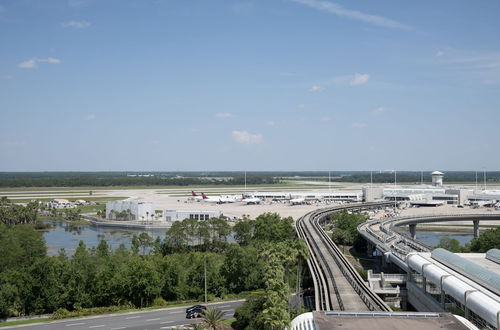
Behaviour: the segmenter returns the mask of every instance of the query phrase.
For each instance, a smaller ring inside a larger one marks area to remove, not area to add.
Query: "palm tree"
[[[220,329],[222,324],[222,320],[225,314],[224,312],[218,309],[214,308],[207,308],[203,314],[201,320],[201,324],[206,328],[211,330],[215,330]]]

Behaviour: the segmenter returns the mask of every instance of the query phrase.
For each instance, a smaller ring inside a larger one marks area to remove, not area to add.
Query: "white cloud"
[[[276,123],[274,122],[276,121],[270,120],[265,123],[267,126],[275,126]]]
[[[349,83],[351,86],[355,86],[364,84],[368,82],[370,78],[370,75],[368,74],[363,74],[355,73],[354,77],[351,79]]]
[[[250,145],[251,144],[259,144],[263,142],[263,136],[260,134],[253,134],[246,131],[233,130],[232,133],[233,138],[237,143]]]
[[[22,62],[18,64],[19,69],[20,68],[27,69],[36,68],[38,63],[42,63],[57,64],[61,63],[61,60],[56,58],[49,57],[44,59],[33,58]]]
[[[327,1],[309,0],[291,0],[291,1],[319,10],[331,13],[331,14],[356,20],[371,24],[389,28],[407,30],[413,30],[413,28],[409,26],[387,18],[380,16],[368,14],[359,11],[347,9],[336,3]]]
[[[216,113],[215,116],[217,118],[234,118],[235,116],[234,114],[230,113]]]
[[[325,88],[321,86],[317,85],[313,85],[309,90],[311,92],[321,92],[325,90]]]
[[[26,61],[25,61],[18,64],[18,67],[21,68],[28,69],[37,67],[36,66],[37,59],[31,59]]]
[[[355,122],[351,124],[352,128],[356,128],[359,129],[364,128],[368,126],[366,123],[356,122]]]
[[[58,64],[62,61],[61,60],[56,58],[49,57],[45,59],[38,59],[38,62],[44,62],[52,64]]]
[[[84,21],[67,21],[69,22],[65,22],[61,23],[61,26],[66,28],[70,28],[83,29],[88,27],[92,24],[90,22]]]
[[[376,115],[380,115],[386,112],[386,109],[383,107],[379,107],[374,110],[373,111],[374,114]]]
[[[326,116],[322,116],[321,118],[320,116],[320,121],[325,122],[330,121],[331,119],[330,117]]]
[[[445,54],[443,50],[442,52],[441,50],[437,52],[435,56],[438,57],[440,57],[444,55]]]
[[[95,114],[90,114],[86,116],[85,119],[85,120],[89,121],[91,120],[95,120],[97,118]]]

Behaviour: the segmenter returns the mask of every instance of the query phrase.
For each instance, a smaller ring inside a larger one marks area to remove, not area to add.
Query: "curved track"
[[[435,215],[427,215],[402,217],[398,217],[368,221],[358,226],[358,232],[379,250],[385,253],[389,253],[403,262],[409,253],[414,252],[427,252],[432,250],[432,248],[418,241],[413,239],[408,235],[397,231],[395,227],[414,224],[440,222],[473,220],[486,221],[496,221],[500,220],[500,214],[487,214]]]
[[[364,203],[320,209],[309,213],[297,220],[296,225],[296,230],[299,236],[304,239],[309,250],[310,254],[308,265],[314,280],[316,303],[316,310],[367,311],[392,311],[380,297],[371,290],[340,250],[322,228],[322,223],[329,214],[346,210],[364,210],[382,207],[394,204],[390,202],[382,202],[380,203]]]

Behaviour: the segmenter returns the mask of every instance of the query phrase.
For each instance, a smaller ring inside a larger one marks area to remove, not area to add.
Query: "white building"
[[[66,199],[55,199],[46,203],[46,206],[49,207],[60,209],[75,208],[75,205]]]
[[[443,173],[439,171],[436,171],[432,172],[432,185],[437,187],[441,187],[443,185],[443,181],[444,173]]]
[[[129,220],[152,220],[155,213],[153,203],[147,202],[140,202],[132,200],[125,200],[121,201],[111,201],[106,203],[106,219],[117,219],[116,213],[124,212],[130,212],[130,216]]]
[[[181,221],[185,219],[206,220],[211,218],[218,217],[222,216],[222,212],[217,210],[196,211],[182,210],[165,210],[163,213],[164,221],[168,222]]]
[[[252,197],[261,199],[266,200],[264,199],[279,201],[284,201],[297,198],[302,198],[307,201],[320,200],[338,201],[353,202],[361,202],[363,198],[363,193],[359,191],[333,191],[329,192],[321,191],[299,192],[256,192],[251,194]]]

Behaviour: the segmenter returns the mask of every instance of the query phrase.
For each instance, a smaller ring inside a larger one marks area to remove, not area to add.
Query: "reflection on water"
[[[63,221],[47,220],[45,222],[52,224],[52,229],[43,233],[47,246],[49,255],[58,255],[59,249],[64,248],[69,257],[73,254],[80,240],[84,241],[87,247],[97,246],[100,240],[105,239],[113,249],[118,248],[120,244],[124,244],[128,248],[130,248],[132,238],[134,234],[138,235],[144,231],[154,238],[159,237],[164,239],[167,229],[159,229],[149,230],[117,228],[113,227],[99,227],[91,225],[74,225]]]
[[[416,236],[417,240],[425,244],[433,247],[438,245],[441,238],[443,237],[447,237],[459,240],[461,247],[468,243],[473,239],[473,233],[461,233],[439,232],[428,232],[424,231],[420,232],[417,231]]]

